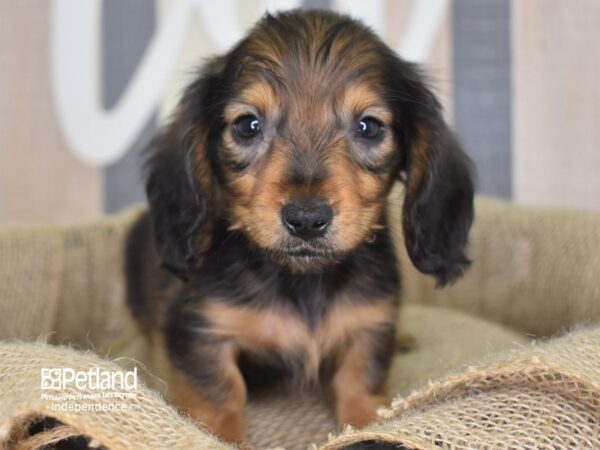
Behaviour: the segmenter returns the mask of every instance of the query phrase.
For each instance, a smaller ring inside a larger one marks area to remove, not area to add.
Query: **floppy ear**
[[[146,190],[154,232],[156,247],[162,261],[162,266],[169,270],[182,279],[187,280],[190,272],[201,260],[201,256],[209,247],[215,216],[216,198],[216,188],[211,166],[208,149],[212,123],[218,115],[211,114],[211,105],[216,104],[214,97],[218,95],[219,87],[221,60],[214,60],[196,81],[187,88],[177,109],[173,120],[151,143],[148,149],[148,159],[146,165]]]
[[[405,121],[402,136],[404,155],[401,169],[406,186],[403,210],[403,227],[406,249],[417,270],[435,277],[439,288],[461,276],[470,263],[464,252],[470,227],[473,219],[473,199],[474,191],[471,161],[461,148],[456,138],[443,119],[441,106],[431,91],[425,86],[416,70],[407,64],[404,68],[402,94],[404,112],[399,113],[399,121]]]

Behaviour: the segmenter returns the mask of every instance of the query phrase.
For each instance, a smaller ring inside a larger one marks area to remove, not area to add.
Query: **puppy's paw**
[[[242,414],[239,412],[215,413],[214,411],[198,410],[189,412],[192,419],[196,421],[199,427],[205,429],[225,441],[239,445],[243,443],[243,425]]]
[[[243,433],[243,422],[241,413],[232,413],[230,414],[226,414],[221,417],[218,424],[213,425],[215,434],[222,439],[228,442],[233,443],[238,445],[242,444],[244,436]]]
[[[365,394],[353,394],[338,402],[336,409],[337,420],[340,427],[347,424],[357,428],[363,427],[375,421],[378,417],[376,412],[378,408],[385,404],[386,400],[384,396]]]

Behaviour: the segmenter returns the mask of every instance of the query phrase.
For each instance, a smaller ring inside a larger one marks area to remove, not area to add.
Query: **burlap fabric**
[[[403,308],[402,327],[412,335],[416,344],[411,351],[397,355],[389,382],[389,392],[405,396],[382,413],[382,420],[365,430],[347,430],[325,442],[328,433],[336,431],[326,396],[321,393],[272,393],[269,397],[253,398],[247,410],[248,443],[256,448],[276,447],[303,448],[311,441],[325,448],[338,448],[364,440],[379,439],[402,444],[409,448],[599,448],[597,399],[600,394],[600,330],[592,327],[534,347],[523,344],[523,338],[507,329],[459,312],[433,307],[413,305]],[[138,397],[124,413],[63,413],[50,410],[49,401],[40,399],[40,367],[116,367],[94,355],[116,359],[121,366],[132,367],[134,358],[146,364],[139,367],[149,385],[168,395],[148,344],[123,307],[122,250],[124,234],[139,211],[134,211],[90,225],[63,228],[5,229],[0,234],[0,336],[6,339],[34,340],[40,337],[53,344],[70,342],[74,349],[92,349],[95,353],[28,343],[0,344],[0,442],[9,448],[41,448],[67,436],[88,435],[93,445],[111,448],[227,448],[177,414],[157,393],[141,386]],[[598,320],[600,284],[593,275],[600,273],[600,219],[592,215],[558,211],[526,210],[480,198],[477,204],[477,222],[473,232],[471,254],[475,261],[470,275],[446,292],[433,290],[404,263],[405,301],[410,302],[442,303],[468,310],[525,331],[545,335],[561,331],[572,324]],[[27,431],[40,416],[55,417],[62,425],[32,436]],[[498,352],[516,344],[519,349],[508,353]]]
[[[408,449],[600,449],[600,329],[596,327],[571,333],[560,339],[541,345],[497,355],[486,365],[469,367],[465,372],[442,379],[404,398],[395,399],[390,408],[380,411],[381,421],[362,430],[348,429],[340,435],[332,438],[320,448],[329,450],[343,448],[351,444],[368,440],[381,440],[402,445]]]
[[[463,279],[452,286],[440,290],[435,288],[432,280],[416,271],[409,261],[403,247],[398,245],[404,278],[403,297],[405,302],[451,307],[483,317],[537,337],[549,336],[577,325],[596,323],[600,318],[600,216],[594,213],[568,210],[521,207],[509,203],[480,198],[476,204],[476,221],[471,233],[469,254],[474,263]],[[399,202],[397,192],[392,201]]]

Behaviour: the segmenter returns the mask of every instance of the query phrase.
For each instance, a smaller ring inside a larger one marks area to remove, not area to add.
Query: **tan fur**
[[[207,426],[214,434],[227,441],[235,443],[241,443],[243,438],[243,412],[246,400],[246,389],[243,378],[235,361],[236,353],[232,343],[223,347],[221,355],[222,361],[222,379],[226,389],[222,390],[226,397],[225,401],[216,404],[210,401],[203,395],[201,387],[193,384],[188,376],[175,368],[171,366],[169,385],[181,413],[189,416],[199,423]]]
[[[235,101],[227,106],[224,112],[224,118],[226,122],[231,124],[239,117],[253,110],[263,116],[267,116],[271,120],[275,120],[279,115],[281,104],[281,100],[271,85],[264,81],[254,81],[251,85],[243,90]]]
[[[376,329],[383,324],[391,323],[395,320],[396,314],[394,310],[393,301],[390,299],[382,299],[376,302],[364,304],[352,304],[352,302],[336,304],[328,313],[325,319],[322,327],[317,330],[317,339],[324,352],[329,352],[334,350],[341,345],[348,342],[352,335],[366,331]]]
[[[430,157],[428,150],[428,133],[425,127],[419,126],[417,129],[417,137],[416,142],[412,151],[412,158],[411,175],[407,182],[407,195],[415,195],[422,185],[425,180],[426,175],[431,166]]]
[[[286,168],[287,159],[284,151],[275,151],[263,161],[259,162],[256,171],[237,175],[231,177],[226,194],[232,220],[232,228],[243,228],[254,240],[256,244],[268,248],[281,232],[280,208],[288,201],[283,182],[283,174]]]
[[[340,366],[332,382],[334,394],[336,415],[339,425],[349,424],[356,427],[362,427],[375,420],[377,408],[383,404],[385,400],[383,396],[370,393],[366,387],[368,383],[365,364],[372,349],[368,341],[369,337],[357,335],[344,355]]]
[[[248,307],[235,307],[217,302],[211,302],[203,309],[202,313],[211,323],[211,332],[218,336],[232,339],[240,349],[248,351],[258,351],[262,349],[286,351],[298,349],[304,345],[308,336],[308,330],[302,321],[295,315],[287,311],[274,309],[260,309]]]
[[[386,194],[385,187],[376,176],[356,169],[353,163],[348,157],[343,149],[339,149],[330,156],[329,165],[332,175],[331,179],[326,182],[323,189],[329,199],[336,215],[336,219],[332,226],[332,231],[336,236],[336,247],[343,251],[347,251],[353,248],[365,239],[370,231],[378,225],[377,221],[384,206],[382,201]]]
[[[234,228],[243,228],[256,244],[264,248],[274,248],[287,232],[282,225],[280,217],[281,208],[290,199],[315,196],[321,196],[333,206],[336,215],[331,239],[333,246],[341,251],[348,251],[367,237],[370,231],[378,227],[378,222],[389,188],[383,178],[360,168],[352,154],[351,143],[337,131],[339,117],[351,124],[364,115],[373,116],[389,127],[392,119],[391,113],[370,85],[357,82],[327,94],[323,97],[304,93],[300,95],[285,95],[266,83],[254,83],[241,91],[240,98],[226,107],[225,119],[232,124],[236,119],[254,111],[260,111],[267,123],[264,128],[269,130],[268,121],[277,121],[282,108],[286,110],[288,122],[302,124],[302,133],[292,136],[295,140],[294,145],[278,136],[266,136],[264,146],[269,146],[268,153],[260,157],[242,174],[231,174],[228,188],[227,199]],[[292,151],[305,151],[307,158],[319,158],[325,162],[330,175],[326,183],[301,186],[287,184],[286,173]],[[392,133],[388,132],[372,157],[374,163],[382,160],[394,150]],[[226,130],[223,139],[227,152],[234,155],[243,151],[233,139],[230,131]],[[256,152],[260,154],[268,152],[262,145]]]
[[[309,382],[317,379],[320,362],[326,356],[343,350],[354,334],[376,329],[383,324],[392,322],[395,316],[392,301],[382,300],[371,304],[357,304],[345,303],[336,304],[326,315],[322,323],[314,330],[310,330],[307,325],[291,312],[281,309],[261,309],[246,307],[234,307],[218,302],[209,302],[201,312],[212,324],[211,333],[231,339],[237,350],[260,353],[266,350],[277,351],[281,353],[298,354],[305,354],[305,376]]]
[[[192,169],[195,173],[197,182],[202,190],[207,207],[206,209],[212,217],[208,217],[203,222],[203,232],[198,234],[197,247],[200,253],[209,249],[214,222],[214,218],[217,214],[218,209],[217,206],[218,202],[216,196],[215,184],[211,168],[205,148],[207,139],[206,132],[193,135],[193,141],[194,151],[192,152],[193,158],[192,162],[193,166]]]
[[[366,111],[368,111],[367,115],[371,115],[377,118],[386,125],[390,127],[392,120],[392,115],[380,96],[375,91],[375,87],[366,83],[355,83],[350,85],[345,89],[343,94],[337,100],[338,108],[342,114],[349,118],[355,117],[361,115]]]

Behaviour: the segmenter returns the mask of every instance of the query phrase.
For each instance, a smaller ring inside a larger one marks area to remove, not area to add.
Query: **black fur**
[[[226,189],[227,173],[242,174],[248,165],[226,159],[217,149],[224,129],[223,107],[233,95],[232,84],[247,61],[247,43],[245,39],[226,56],[213,60],[199,77],[185,92],[174,120],[153,142],[148,149],[146,187],[150,210],[132,230],[129,237],[127,260],[129,304],[136,318],[147,327],[156,329],[164,335],[168,355],[173,365],[183,372],[217,405],[225,398],[230,387],[221,378],[219,356],[224,347],[222,338],[211,334],[211,322],[201,313],[204,302],[218,300],[234,307],[250,307],[255,309],[282,308],[300,318],[310,330],[315,330],[336,301],[359,305],[391,300],[395,305],[400,285],[394,252],[385,218],[385,205],[379,221],[381,229],[351,251],[339,256],[334,264],[301,273],[290,270],[252,243],[242,231],[231,231],[229,217],[224,212],[219,189]],[[333,44],[341,33],[354,33],[357,40],[369,40],[377,57],[374,64],[349,75],[357,80],[367,70],[377,72],[383,88],[382,95],[393,115],[392,131],[397,148],[379,165],[363,164],[363,169],[381,177],[388,189],[396,178],[402,179],[407,187],[402,213],[406,248],[413,263],[420,271],[433,276],[440,287],[457,279],[470,264],[465,252],[468,232],[473,219],[473,185],[470,162],[442,117],[441,107],[414,66],[401,60],[367,29],[350,18],[324,12],[292,12],[266,17],[258,26],[279,46],[289,46],[291,52],[299,52],[311,37],[303,31],[306,24],[320,19],[331,25],[317,52],[317,59],[331,58]],[[379,389],[391,360],[395,327],[383,326],[369,337],[373,342],[367,364],[367,391],[374,393]],[[305,354],[279,354],[266,351],[259,354],[239,354],[238,362],[248,382],[262,368],[271,373],[293,373],[301,371]],[[288,182],[292,185],[321,182],[329,176],[324,167],[302,160],[292,165]],[[348,44],[337,50],[339,58],[351,57],[353,46]],[[335,368],[337,355],[327,355],[322,367]],[[265,69],[261,76],[282,83],[273,71]],[[159,263],[177,277],[158,269]]]
[[[392,54],[388,54],[385,77],[387,81],[389,103],[398,125],[395,132],[403,150],[399,176],[407,186],[403,209],[403,228],[406,247],[412,262],[419,271],[434,276],[439,288],[454,281],[468,268],[470,261],[465,255],[468,234],[473,220],[473,201],[474,191],[472,163],[445,122],[441,106],[435,96],[428,88],[418,68],[401,60]],[[411,186],[417,171],[422,171],[420,183]],[[417,149],[420,145],[424,154],[419,156]],[[427,161],[418,160],[425,155]]]
[[[225,224],[219,224],[216,228],[212,246],[204,256],[204,261],[197,274],[189,280],[168,311],[165,329],[167,347],[174,363],[192,374],[194,378],[206,385],[213,365],[209,361],[219,354],[210,353],[219,345],[209,333],[199,333],[198,330],[210,330],[210,324],[200,315],[191,311],[201,311],[203,302],[207,299],[219,298],[231,305],[263,309],[275,306],[294,311],[312,328],[316,327],[334,303],[332,299],[345,293],[357,303],[376,302],[383,298],[396,297],[400,289],[394,252],[387,230],[380,231],[372,242],[362,244],[337,265],[319,273],[295,274],[273,263],[267,254],[250,246],[244,236],[236,232],[227,232]],[[285,381],[275,375],[288,374],[287,381],[293,380],[302,367],[303,355],[285,355],[284,359],[280,355],[267,353],[262,355],[241,355],[248,367],[253,368],[255,373],[247,369],[243,372],[247,380],[258,379],[263,383],[267,380]],[[373,390],[379,387],[391,359],[395,329],[381,329],[380,349],[373,354],[372,372],[374,383]],[[274,377],[266,377],[265,365],[271,370],[277,369]],[[256,375],[256,370],[263,370],[260,377]]]
[[[193,154],[198,129],[204,128],[211,129],[215,133],[221,130],[215,128],[215,117],[219,117],[220,109],[216,105],[222,82],[220,77],[221,61],[217,59],[210,63],[195,83],[188,87],[181,99],[182,111],[180,120],[155,138],[149,147],[149,157],[146,163],[146,190],[154,231],[157,249],[162,259],[162,266],[182,279],[187,280],[189,270],[197,265],[201,248],[197,238],[203,231],[207,218],[209,202],[213,201],[209,192],[202,192],[193,174],[194,169]]]

